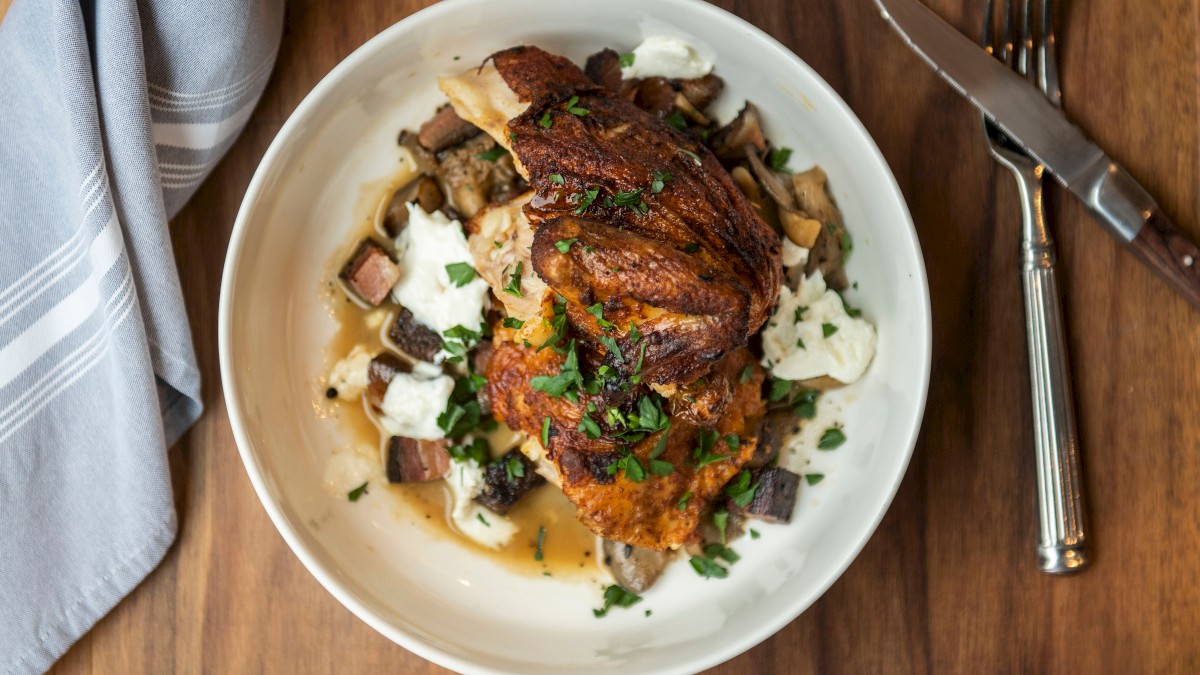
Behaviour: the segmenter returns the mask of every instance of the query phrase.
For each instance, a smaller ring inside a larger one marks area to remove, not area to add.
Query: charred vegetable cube
[[[387,452],[386,471],[388,481],[392,483],[419,482],[427,482],[443,478],[449,473],[450,458],[446,449],[449,442],[445,439],[433,440],[421,440],[394,436],[389,439]]]
[[[360,298],[372,306],[378,306],[386,299],[392,288],[400,278],[400,269],[383,247],[371,239],[365,239],[360,245],[354,255],[338,275]]]
[[[388,387],[395,374],[410,371],[408,364],[394,354],[387,352],[383,352],[374,357],[370,362],[368,368],[367,400],[376,409],[380,409]]]
[[[410,310],[402,307],[389,331],[389,336],[399,349],[412,356],[426,362],[433,362],[442,347],[442,341],[436,332],[416,320]]]
[[[731,513],[739,513],[752,518],[774,523],[790,523],[795,506],[799,484],[801,479],[799,475],[782,468],[766,468],[753,475],[754,496],[745,508],[739,508],[731,498],[727,505]]]
[[[484,483],[479,494],[475,498],[476,502],[501,515],[506,514],[518,500],[533,489],[545,483],[545,478],[535,472],[535,465],[521,452],[515,448],[507,453],[498,460],[487,466],[484,472]]]

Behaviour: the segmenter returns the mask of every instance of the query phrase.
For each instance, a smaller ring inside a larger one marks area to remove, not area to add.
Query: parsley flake
[[[825,478],[825,474],[815,473],[805,474],[805,479],[808,485],[812,486],[818,484]]]
[[[445,266],[450,281],[456,287],[462,287],[473,280],[476,275],[475,269],[469,264],[465,262],[458,262],[449,264]]]
[[[579,97],[577,95],[573,95],[568,101],[566,108],[569,113],[582,117],[590,113],[590,110],[578,106]]]
[[[577,238],[572,238],[568,239],[560,240],[555,243],[556,248],[559,252],[565,254],[570,250],[571,245],[577,241]]]
[[[545,129],[552,128],[553,122],[549,111],[545,111],[543,115],[539,120],[539,125]]]
[[[833,324],[829,323],[822,323],[822,329],[823,337],[828,338],[834,334],[838,331],[838,327]]]
[[[352,490],[347,494],[349,501],[353,502],[357,502],[363,495],[368,493],[368,489],[369,481],[363,483],[363,484]]]
[[[783,146],[782,148],[774,149],[769,154],[767,163],[773,169],[777,171],[786,171],[788,162],[792,154],[792,149]]]
[[[642,600],[642,598],[618,585],[610,585],[604,591],[604,604],[602,608],[598,609],[593,609],[593,613],[596,618],[601,618],[605,616],[611,608],[615,607],[628,608]]]
[[[524,326],[525,321],[511,317],[505,317],[502,321],[502,326],[508,328],[516,329],[520,329]]]
[[[502,147],[498,146],[489,150],[476,154],[476,157],[482,160],[492,162],[496,161],[508,153],[509,152]]]
[[[682,511],[687,509],[688,503],[693,494],[692,491],[687,491],[679,501],[677,505],[677,509]]]
[[[521,288],[521,283],[523,267],[523,261],[519,261],[514,271],[509,277],[509,283],[501,290],[517,297],[524,297]]]
[[[631,51],[623,54],[619,57],[619,64],[621,68],[629,68],[634,64],[635,60],[635,53]]]
[[[818,449],[823,450],[832,450],[837,448],[844,444],[846,437],[844,433],[840,428],[828,428],[822,435],[818,443]]]

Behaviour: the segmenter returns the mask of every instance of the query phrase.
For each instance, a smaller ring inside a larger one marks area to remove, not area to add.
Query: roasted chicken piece
[[[569,60],[534,47],[517,47],[496,53],[491,66],[440,82],[460,117],[482,128],[513,153],[516,169],[526,177],[536,194],[524,209],[534,230],[532,267],[551,289],[568,300],[568,317],[590,349],[606,354],[606,363],[628,377],[637,362],[605,347],[599,337],[614,337],[621,352],[631,351],[631,323],[647,338],[643,379],[665,393],[705,376],[722,357],[746,345],[748,338],[762,326],[775,302],[782,277],[779,236],[765,224],[713,155],[702,144],[593,81]],[[601,303],[608,331],[585,309]]]
[[[627,444],[616,436],[625,429],[610,424],[607,410],[613,402],[617,412],[637,410],[643,397],[654,397],[642,387],[641,394],[615,401],[603,391],[593,396],[581,391],[577,402],[548,394],[531,386],[533,377],[559,375],[565,357],[551,349],[527,348],[509,341],[497,342],[487,370],[487,391],[493,414],[513,428],[541,438],[548,418],[546,454],[558,469],[564,493],[576,506],[579,520],[597,534],[610,540],[654,550],[670,549],[698,541],[701,517],[727,484],[754,455],[760,419],[766,410],[760,393],[764,375],[748,349],[740,349],[724,358],[708,378],[709,386],[731,393],[723,414],[711,429],[700,428],[680,415],[672,415],[670,427]],[[672,465],[671,471],[659,476],[651,468],[650,459],[663,433],[668,434],[664,450],[654,458]],[[615,471],[611,469],[629,452],[642,467],[641,480],[632,479],[629,469]],[[603,432],[594,439],[580,423],[587,415]],[[589,413],[589,404],[597,411]]]

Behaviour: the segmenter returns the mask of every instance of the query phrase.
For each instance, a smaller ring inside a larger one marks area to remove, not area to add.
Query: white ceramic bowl
[[[479,672],[695,671],[731,658],[770,636],[814,602],[849,565],[881,519],[904,473],[919,428],[928,384],[931,338],[928,292],[919,246],[903,199],[878,149],[849,109],[815,73],[779,43],[734,16],[695,0],[450,0],[420,12],[382,32],[343,61],[305,98],[269,148],[248,189],[235,225],[222,283],[219,332],[222,378],[233,430],[250,478],[272,520],[306,567],[340,602],[384,635],[425,658],[457,670]],[[729,120],[746,98],[763,110],[772,140],[795,149],[791,166],[823,165],[856,243],[848,271],[860,286],[850,297],[879,328],[878,356],[863,380],[821,404],[840,413],[849,441],[837,451],[814,453],[812,470],[827,474],[823,483],[803,490],[795,520],[788,526],[765,526],[762,538],[737,542],[742,558],[725,581],[703,581],[685,563],[672,568],[633,611],[614,611],[599,621],[589,611],[600,604],[598,586],[514,575],[453,542],[433,538],[376,496],[354,504],[331,496],[321,485],[327,458],[347,437],[322,413],[320,379],[332,357],[324,351],[335,327],[319,296],[332,257],[369,213],[373,188],[396,171],[396,131],[419,124],[441,100],[435,76],[462,71],[498,49],[524,42],[567,55],[579,63],[600,47],[629,48],[651,33],[683,34],[712,53],[728,88],[716,107],[721,120]]]

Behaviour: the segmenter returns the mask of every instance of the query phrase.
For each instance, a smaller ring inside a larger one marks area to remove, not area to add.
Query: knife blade
[[[1083,133],[1035,87],[948,24],[917,0],[875,0],[883,16],[907,44],[956,90],[1007,133],[1009,137],[1045,166],[1051,175],[1086,206],[1109,231],[1190,302],[1200,309],[1200,247],[1180,233],[1146,190],[1135,179]]]

